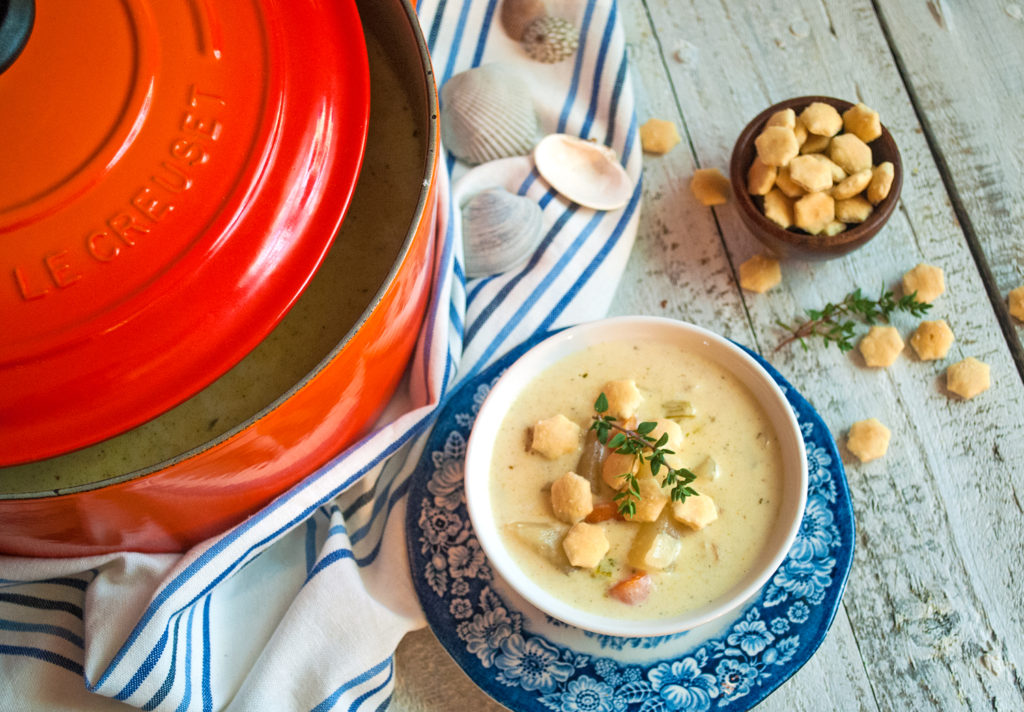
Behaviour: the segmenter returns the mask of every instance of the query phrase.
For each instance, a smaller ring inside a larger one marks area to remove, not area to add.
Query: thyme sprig
[[[777,345],[776,351],[797,340],[804,350],[808,350],[807,338],[820,337],[827,343],[835,344],[843,353],[852,350],[857,321],[871,326],[880,321],[888,322],[891,314],[898,311],[907,312],[916,317],[922,317],[933,305],[918,300],[916,291],[895,300],[892,290],[886,290],[883,284],[879,297],[875,299],[863,296],[860,287],[849,293],[838,303],[828,303],[821,309],[806,309],[808,319],[789,324],[777,319],[776,324],[790,333]]]
[[[672,468],[665,458],[675,452],[664,447],[668,444],[668,434],[664,433],[656,440],[649,434],[657,427],[657,423],[647,421],[639,423],[634,430],[618,424],[615,417],[606,414],[609,406],[606,395],[602,392],[595,402],[591,429],[596,431],[599,442],[618,453],[631,455],[649,463],[651,472],[656,477],[664,469],[663,486],[671,487],[671,498],[675,501],[683,501],[689,496],[696,496],[697,492],[689,486],[696,478],[696,474],[685,468]],[[636,515],[636,505],[642,498],[637,477],[632,471],[623,473],[620,477],[626,479],[626,486],[614,497],[619,513],[628,517]]]

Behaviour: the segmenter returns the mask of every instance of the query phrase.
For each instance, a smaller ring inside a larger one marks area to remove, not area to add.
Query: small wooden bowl
[[[870,143],[874,166],[886,161],[893,163],[895,171],[894,179],[888,196],[874,210],[867,220],[834,236],[808,234],[796,228],[784,229],[766,217],[761,210],[760,197],[749,194],[747,190],[747,172],[756,154],[755,140],[772,114],[791,107],[799,115],[800,111],[813,102],[823,102],[832,105],[841,113],[852,107],[853,103],[830,97],[818,96],[806,96],[787,100],[769,107],[753,119],[743,130],[736,141],[730,161],[730,181],[742,221],[757,239],[781,256],[813,260],[825,260],[842,256],[864,245],[876,235],[888,220],[898,202],[903,176],[902,161],[896,144],[888,130],[882,125],[882,135]]]

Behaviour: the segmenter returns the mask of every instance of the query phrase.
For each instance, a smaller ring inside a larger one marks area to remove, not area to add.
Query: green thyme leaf
[[[892,291],[886,290],[883,286],[878,297],[874,299],[863,296],[860,287],[848,293],[839,303],[828,303],[821,309],[805,309],[808,319],[791,324],[778,320],[774,323],[790,333],[777,346],[776,351],[796,340],[804,350],[808,349],[806,338],[819,337],[827,344],[834,344],[843,352],[852,351],[857,322],[872,326],[882,321],[888,323],[893,312],[906,312],[916,317],[922,317],[931,308],[931,304],[919,301],[915,292],[895,300]]]
[[[669,438],[667,433],[663,433],[656,442],[650,434],[656,427],[656,423],[644,421],[633,430],[614,423],[614,418],[604,415],[607,405],[607,400],[603,392],[597,399],[591,429],[596,431],[600,442],[616,452],[624,454],[632,454],[649,463],[652,475],[656,477],[664,470],[663,486],[672,486],[671,496],[674,501],[682,501],[697,493],[687,485],[697,477],[685,468],[672,469],[665,457],[675,453],[665,447]],[[614,497],[619,513],[627,517],[635,516],[637,504],[641,499],[638,477],[631,470],[618,476],[626,482],[621,490]],[[609,434],[614,430],[615,434],[609,439]]]

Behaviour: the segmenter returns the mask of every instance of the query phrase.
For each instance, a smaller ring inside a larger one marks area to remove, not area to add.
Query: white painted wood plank
[[[885,0],[879,3],[881,17],[924,123],[928,128],[964,212],[967,225],[976,235],[995,283],[998,308],[1004,309],[1008,290],[1024,285],[1024,251],[1021,247],[1024,218],[1024,3],[1004,0],[964,3]],[[1024,339],[1024,323],[1004,315],[1016,340]]]
[[[879,709],[873,698],[845,610],[841,610],[821,647],[808,663],[757,707],[757,712],[820,712],[824,710],[869,712]]]
[[[959,338],[950,360],[971,354],[992,364],[995,388],[972,402],[957,402],[943,391],[941,373],[946,363],[922,363],[909,356],[882,373],[864,368],[859,358],[816,346],[806,354],[794,348],[772,355],[773,362],[816,404],[840,441],[852,421],[877,415],[894,430],[894,442],[886,459],[864,466],[847,461],[859,527],[858,552],[845,603],[880,709],[962,709],[991,702],[999,708],[1019,708],[1024,702],[1017,672],[1022,648],[1021,595],[1008,576],[1024,564],[1020,505],[1024,393],[999,327],[870,3],[764,2],[687,3],[647,2],[661,46],[670,57],[676,46],[694,45],[698,68],[669,61],[669,69],[700,164],[726,168],[732,142],[746,121],[768,104],[791,96],[819,93],[861,99],[879,109],[900,145],[908,167],[901,209],[878,240],[847,258],[823,264],[785,263],[785,286],[766,295],[748,295],[745,301],[761,346],[768,348],[781,336],[772,323],[842,296],[852,286],[894,285],[903,271],[922,260],[945,267],[950,291],[937,302],[933,316],[946,318]],[[728,206],[715,210],[734,264],[758,250]],[[1001,659],[1003,672],[995,676],[984,662]],[[915,321],[900,319],[897,324],[905,334]]]
[[[612,308],[611,314],[652,314],[682,319],[711,328],[744,343],[752,343],[753,335],[734,281],[732,267],[726,255],[712,211],[698,204],[690,193],[689,182],[697,163],[684,134],[683,142],[663,156],[644,154],[644,195],[637,240]],[[665,73],[664,58],[641,2],[620,2],[620,11],[626,36],[639,124],[654,118],[674,121],[683,133],[684,119],[674,98],[672,85]]]

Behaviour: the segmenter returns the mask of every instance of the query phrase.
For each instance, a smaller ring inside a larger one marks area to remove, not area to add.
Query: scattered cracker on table
[[[948,390],[966,400],[973,398],[990,387],[990,370],[989,365],[972,357],[968,357],[963,360],[948,367],[946,374],[946,385]]]
[[[682,140],[675,125],[672,121],[650,118],[639,129],[642,147],[645,152],[656,154],[665,154]]]
[[[902,286],[904,295],[908,295],[916,292],[916,299],[921,302],[931,303],[945,291],[944,274],[940,267],[921,263],[903,275]]]
[[[690,183],[690,188],[694,195],[701,204],[707,206],[721,205],[727,202],[731,193],[730,182],[717,168],[696,169]]]
[[[1024,286],[1020,286],[1010,291],[1008,295],[1008,303],[1010,314],[1018,320],[1024,321]]]
[[[867,366],[875,368],[886,368],[894,363],[904,348],[904,343],[896,327],[876,325],[871,327],[867,334],[860,341],[858,348],[863,357]]]
[[[762,293],[781,283],[781,267],[778,259],[763,255],[756,255],[743,262],[739,267],[740,286],[748,291]]]
[[[942,319],[931,321],[922,321],[909,339],[910,344],[921,360],[935,360],[945,358],[954,340],[954,334],[946,322]]]
[[[863,463],[882,457],[886,454],[891,436],[890,430],[874,417],[854,423],[850,428],[847,439],[847,449]]]

